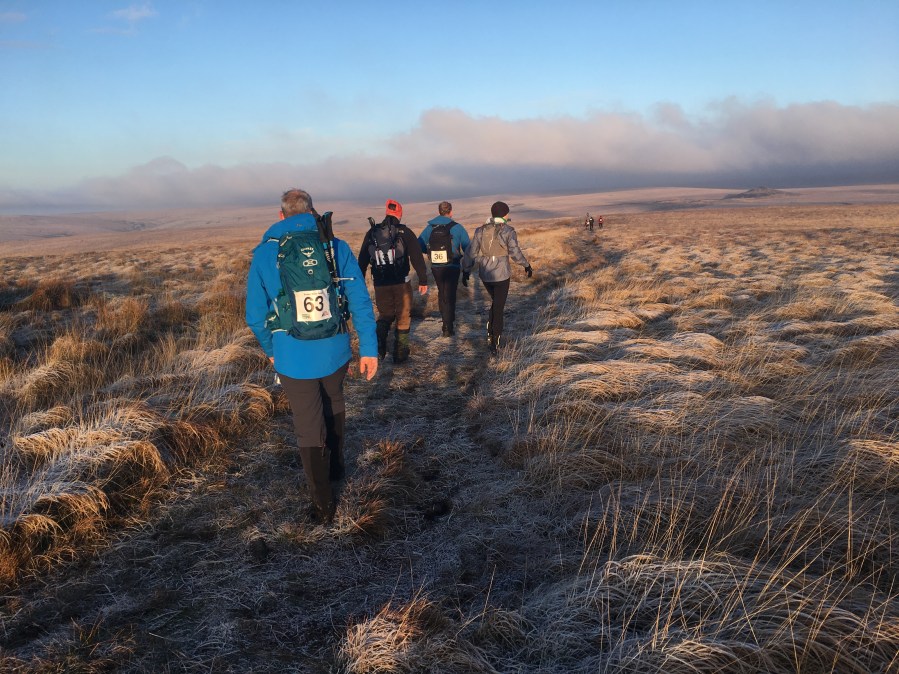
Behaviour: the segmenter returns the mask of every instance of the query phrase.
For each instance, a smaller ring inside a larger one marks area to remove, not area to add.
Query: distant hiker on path
[[[402,204],[389,198],[385,206],[385,218],[380,224],[369,218],[372,227],[366,234],[360,248],[358,260],[363,277],[370,264],[378,316],[376,329],[378,357],[382,359],[386,357],[388,335],[392,323],[396,321],[396,330],[393,352],[393,363],[401,363],[407,360],[410,354],[410,344],[409,335],[411,323],[412,289],[410,282],[410,263],[418,275],[420,296],[428,292],[426,265],[416,236],[409,228],[399,223],[402,216]]]
[[[443,200],[438,206],[438,216],[430,221],[418,239],[422,252],[428,255],[431,264],[431,268],[438,290],[438,302],[442,320],[442,333],[444,337],[453,336],[458,283],[461,270],[461,260],[470,243],[469,235],[463,226],[452,219],[452,203]]]
[[[314,521],[329,523],[333,518],[336,506],[330,481],[342,479],[345,471],[343,454],[345,415],[343,384],[352,355],[346,317],[350,316],[359,341],[359,371],[370,381],[378,368],[374,312],[364,277],[349,247],[344,241],[332,237],[329,212],[320,218],[314,209],[310,195],[298,188],[284,192],[281,201],[281,221],[270,226],[253,252],[247,283],[246,300],[246,321],[274,366],[290,405],[303,468],[312,500]]]
[[[597,228],[602,230],[603,226],[603,216],[599,214],[597,221]]]
[[[463,285],[467,285],[472,268],[476,262],[479,268],[479,275],[492,301],[487,324],[487,340],[490,351],[495,354],[500,347],[504,324],[503,315],[510,284],[511,273],[510,260],[522,265],[528,277],[532,277],[533,272],[531,267],[520,248],[514,228],[510,225],[509,208],[505,202],[497,201],[491,207],[491,218],[483,225],[477,228],[462,261]]]
[[[584,226],[592,232],[594,227],[594,219],[588,212],[585,221]]]

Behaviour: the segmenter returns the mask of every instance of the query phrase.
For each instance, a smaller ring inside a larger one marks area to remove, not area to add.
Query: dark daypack
[[[405,245],[395,218],[388,216],[383,222],[373,224],[370,231],[370,240],[368,249],[373,279],[378,282],[397,283],[405,281],[406,271],[406,254]]]
[[[278,239],[279,248],[277,262],[282,287],[276,298],[274,311],[267,317],[267,325],[273,331],[283,330],[297,339],[308,340],[327,338],[346,331],[348,311],[341,292],[330,224],[330,213],[326,213],[318,222],[318,231],[289,231]]]
[[[451,230],[456,223],[453,220],[448,223],[440,224],[433,226],[427,245],[430,259],[432,265],[439,265],[448,264],[453,261],[453,242]]]

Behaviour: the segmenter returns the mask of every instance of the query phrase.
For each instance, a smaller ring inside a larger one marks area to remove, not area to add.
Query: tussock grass
[[[731,557],[672,562],[647,553],[607,562],[594,572],[551,589],[523,611],[526,617],[548,628],[543,633],[533,634],[520,658],[528,672],[544,668],[577,672],[600,671],[648,671],[683,672],[708,671],[749,672],[772,671],[832,671],[838,662],[839,671],[855,672],[874,671],[894,660],[898,634],[895,624],[877,623],[877,609],[866,619],[860,619],[852,600],[829,596],[820,581],[745,564]]]
[[[18,485],[3,498],[0,510],[8,547],[22,549],[10,556],[2,579],[12,583],[20,572],[45,570],[50,563],[100,546],[109,523],[143,516],[176,470],[199,463],[224,446],[225,439],[243,436],[274,414],[272,394],[254,381],[268,364],[243,324],[242,273],[246,274],[246,262],[215,254],[181,268],[183,276],[171,275],[176,267],[164,258],[149,260],[130,254],[81,256],[65,278],[58,276],[51,260],[9,261],[19,282],[3,290],[5,312],[0,323],[0,408],[9,436],[0,449],[0,463],[7,482]],[[21,525],[17,522],[44,522],[45,526]],[[191,256],[186,249],[174,255]]]
[[[204,390],[193,398],[185,411],[186,421],[208,424],[221,429],[225,433],[236,434],[263,421],[271,416],[274,408],[271,394],[265,389],[257,385],[242,383]]]
[[[271,369],[243,325],[241,295],[247,260],[227,250],[84,255],[67,273],[77,300],[37,288],[60,260],[0,261],[14,283],[0,294],[0,481],[0,576],[5,590],[0,618],[0,667],[21,671],[172,670],[399,672],[890,672],[899,669],[897,446],[899,438],[899,376],[894,331],[898,330],[895,211],[867,212],[868,221],[829,227],[831,211],[809,208],[608,216],[606,229],[591,236],[558,223],[518,230],[536,277],[527,283],[516,269],[507,316],[508,346],[494,359],[483,353],[484,290],[476,283],[462,291],[456,339],[440,338],[434,294],[418,303],[412,360],[403,368],[384,362],[376,386],[349,378],[348,468],[333,525],[311,520],[283,392],[271,385]]]
[[[365,449],[359,460],[360,477],[347,487],[336,514],[337,531],[369,538],[383,538],[416,507],[415,493],[420,485],[420,478],[408,468],[406,455],[410,445],[396,440],[384,439]]]
[[[50,362],[30,370],[23,375],[18,390],[18,396],[25,407],[34,408],[48,405],[60,400],[65,400],[83,388],[93,388],[102,378],[102,374],[98,369],[84,363],[75,363],[63,360]]]
[[[99,302],[97,307],[96,322],[95,327],[101,339],[107,342],[113,341],[126,335],[143,333],[151,329],[150,312],[149,302],[143,297],[120,297]]]
[[[16,353],[16,345],[13,336],[13,332],[16,327],[16,321],[7,315],[0,314],[0,360],[6,361],[14,358]]]
[[[573,510],[582,502],[584,552],[579,573],[538,591],[520,613],[531,630],[522,649],[503,649],[502,661],[514,671],[889,671],[897,666],[897,589],[896,449],[899,445],[894,379],[899,377],[895,329],[895,240],[873,252],[857,250],[851,234],[830,243],[825,254],[795,233],[781,233],[784,240],[751,239],[740,232],[705,233],[702,249],[672,236],[661,255],[640,230],[612,235],[612,244],[622,251],[619,263],[582,271],[555,290],[529,341],[505,356],[491,385],[492,405],[502,404],[517,432],[504,443],[503,461],[523,470],[533,492]],[[723,260],[740,263],[741,274],[719,274]]]
[[[497,672],[483,652],[465,639],[458,639],[456,634],[446,629],[448,622],[433,603],[424,598],[419,598],[400,606],[387,605],[372,619],[351,628],[339,654],[344,671],[354,674],[373,674],[377,672],[406,673],[429,671],[465,672],[480,672],[491,674]]]
[[[22,310],[32,310],[44,312],[76,308],[85,302],[90,294],[88,288],[83,284],[78,284],[74,280],[57,277],[51,277],[38,281],[30,295],[16,303],[16,307]]]

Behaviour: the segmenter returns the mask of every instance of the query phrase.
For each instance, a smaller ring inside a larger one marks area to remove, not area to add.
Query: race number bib
[[[294,297],[298,322],[312,322],[326,320],[331,318],[330,303],[327,289],[307,291],[294,291]]]
[[[431,252],[431,263],[444,264],[448,262],[448,255],[447,251],[435,250]]]

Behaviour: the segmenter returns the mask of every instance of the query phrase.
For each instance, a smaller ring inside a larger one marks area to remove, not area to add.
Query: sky
[[[437,200],[492,194],[581,193],[640,187],[788,187],[899,182],[899,2],[891,0],[743,2],[646,0],[425,2],[238,0],[0,0],[0,211],[10,213],[268,204],[290,186],[306,188],[315,198]]]

